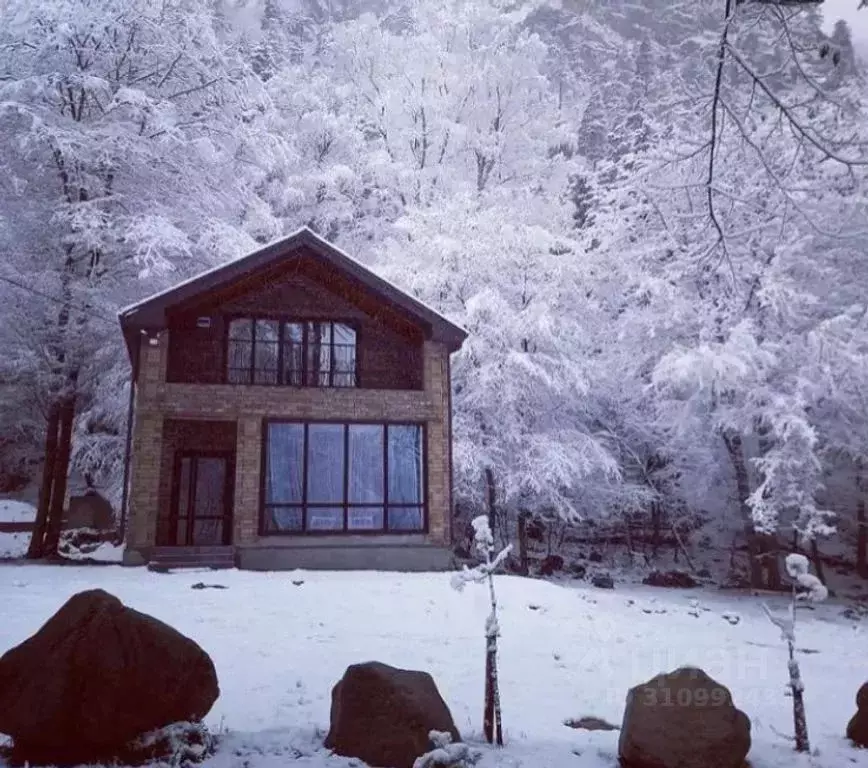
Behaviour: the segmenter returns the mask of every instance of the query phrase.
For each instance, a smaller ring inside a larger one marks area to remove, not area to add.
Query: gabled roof
[[[390,304],[401,310],[427,330],[432,340],[443,341],[452,352],[459,348],[469,333],[465,329],[449,320],[443,315],[378,275],[306,226],[247,255],[207,271],[122,309],[118,315],[130,350],[136,332],[163,330],[166,326],[168,313],[206,293],[226,287],[252,273],[272,266],[301,249],[344,273]]]

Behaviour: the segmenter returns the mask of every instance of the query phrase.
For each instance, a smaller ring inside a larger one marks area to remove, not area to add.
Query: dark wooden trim
[[[262,433],[262,454],[258,529],[260,536],[324,536],[347,535],[423,535],[429,533],[428,472],[428,431],[426,422],[419,421],[320,419],[306,420],[274,418],[264,418]],[[302,498],[299,504],[268,504],[266,497],[266,482],[269,430],[270,424],[294,424],[303,426],[302,467]],[[344,451],[343,462],[343,501],[337,503],[308,501],[308,476],[309,426],[320,425],[340,425],[344,427],[343,434]],[[349,426],[383,426],[383,485],[383,503],[349,503]],[[421,500],[419,504],[405,503],[390,505],[388,496],[389,488],[388,458],[389,432],[390,426],[411,426],[420,428],[420,442],[422,473],[420,479]],[[296,507],[302,510],[302,531],[270,531],[266,525],[266,511],[273,507]],[[343,508],[343,525],[342,529],[309,531],[307,527],[308,509],[331,508]],[[422,528],[410,530],[391,530],[388,524],[390,506],[397,508],[419,508],[422,514]],[[381,529],[349,529],[349,509],[383,507],[383,522]]]
[[[451,355],[447,353],[446,358],[446,383],[445,381],[447,400],[447,444],[449,452],[448,473],[449,471],[448,504],[449,508],[447,521],[449,544],[454,543],[454,518],[455,514],[454,501],[454,483],[453,430],[452,390],[451,373]]]

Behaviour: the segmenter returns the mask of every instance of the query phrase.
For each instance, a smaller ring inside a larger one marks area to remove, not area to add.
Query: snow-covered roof
[[[251,253],[203,272],[120,310],[119,319],[125,332],[166,327],[166,311],[187,302],[201,294],[230,284],[237,279],[265,267],[303,247],[337,268],[357,279],[371,290],[402,309],[418,321],[431,328],[433,338],[444,341],[453,349],[457,349],[468,335],[467,330],[451,321],[441,313],[375,273],[356,259],[305,226],[286,236],[280,238]]]

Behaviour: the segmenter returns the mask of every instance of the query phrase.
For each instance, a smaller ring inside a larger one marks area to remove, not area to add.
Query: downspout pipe
[[[119,544],[123,544],[125,538],[128,512],[130,468],[136,386],[138,374],[141,341],[138,337],[133,347],[133,356],[130,379],[127,418],[127,426],[125,442],[124,463],[121,511],[119,530]]]

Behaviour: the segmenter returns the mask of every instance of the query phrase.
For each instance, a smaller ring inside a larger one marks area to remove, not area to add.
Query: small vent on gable
[[[211,317],[197,317],[197,328],[211,328]]]

